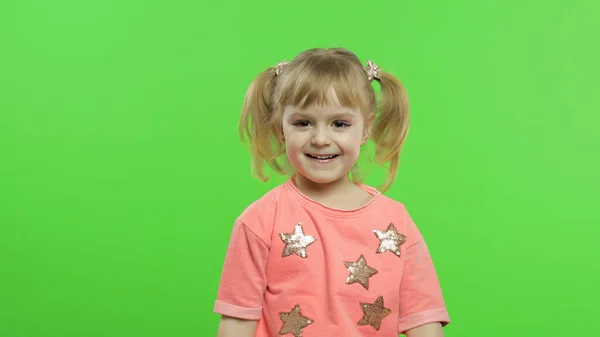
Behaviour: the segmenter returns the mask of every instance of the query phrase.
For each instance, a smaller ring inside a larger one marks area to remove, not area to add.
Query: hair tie
[[[370,80],[371,82],[374,78],[380,80],[381,78],[381,68],[374,63],[369,60],[367,60],[367,64],[364,68],[367,74],[369,82]]]
[[[283,66],[289,62],[285,62],[285,59],[280,62],[274,67],[276,75],[277,76],[278,76],[282,73],[283,69]]]
[[[381,68],[371,61],[367,59],[367,66],[364,67],[365,70],[369,81],[371,81],[374,79],[378,79],[378,81],[381,77]],[[274,67],[276,75],[276,76],[280,76],[283,70],[283,66],[289,63],[284,60],[280,62]]]

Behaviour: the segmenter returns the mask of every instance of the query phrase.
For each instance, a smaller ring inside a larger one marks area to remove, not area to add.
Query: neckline
[[[376,203],[381,197],[382,193],[375,188],[374,187],[362,184],[356,184],[361,188],[373,196],[369,202],[357,208],[349,209],[340,209],[327,206],[308,197],[300,191],[293,181],[293,177],[291,177],[284,183],[284,187],[294,195],[299,202],[308,207],[325,214],[334,217],[354,217],[358,216],[374,207]]]

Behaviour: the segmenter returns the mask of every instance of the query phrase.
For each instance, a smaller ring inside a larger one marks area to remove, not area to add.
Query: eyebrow
[[[343,119],[344,118],[353,118],[357,115],[356,114],[350,111],[346,110],[341,110],[343,111],[336,112],[332,114],[332,118],[336,119],[337,118]],[[302,110],[296,110],[290,114],[290,117],[296,117],[296,118],[300,117],[311,118],[310,114]]]

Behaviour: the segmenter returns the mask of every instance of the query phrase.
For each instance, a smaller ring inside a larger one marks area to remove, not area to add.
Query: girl
[[[222,315],[218,337],[273,337],[278,336],[313,337],[396,336],[400,333],[410,336],[442,337],[442,327],[450,322],[436,273],[425,242],[403,204],[382,195],[395,179],[401,147],[407,135],[409,121],[408,104],[404,88],[396,78],[369,61],[364,67],[354,54],[344,49],[312,49],[302,53],[289,63],[281,63],[264,71],[250,85],[243,106],[240,123],[240,136],[248,142],[252,155],[253,172],[263,180],[267,180],[264,170],[267,165],[278,173],[291,175],[289,179],[253,203],[236,219],[225,260],[214,311]],[[389,165],[388,179],[380,190],[362,184],[356,164],[361,148],[370,138],[375,143],[377,163]],[[371,81],[380,83],[382,96],[378,103]]]

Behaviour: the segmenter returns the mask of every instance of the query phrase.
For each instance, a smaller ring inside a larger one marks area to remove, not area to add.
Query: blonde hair
[[[265,173],[265,167],[270,167],[279,174],[288,174],[282,130],[282,115],[284,107],[288,105],[296,105],[306,108],[314,104],[328,104],[332,87],[342,106],[358,108],[367,116],[371,111],[376,114],[370,133],[375,146],[375,162],[379,165],[389,164],[386,182],[379,188],[382,192],[386,191],[395,179],[400,157],[400,152],[408,133],[409,123],[409,106],[406,92],[400,81],[390,73],[381,71],[375,80],[381,85],[381,96],[378,100],[364,67],[354,53],[342,48],[321,49],[321,48],[304,51],[291,61],[280,67],[270,67],[258,75],[249,86],[243,104],[239,125],[240,139],[249,147],[252,157],[252,171],[254,176],[263,181],[267,181],[268,177]],[[363,182],[354,167],[351,173],[354,183]],[[366,120],[366,127],[371,127]]]

